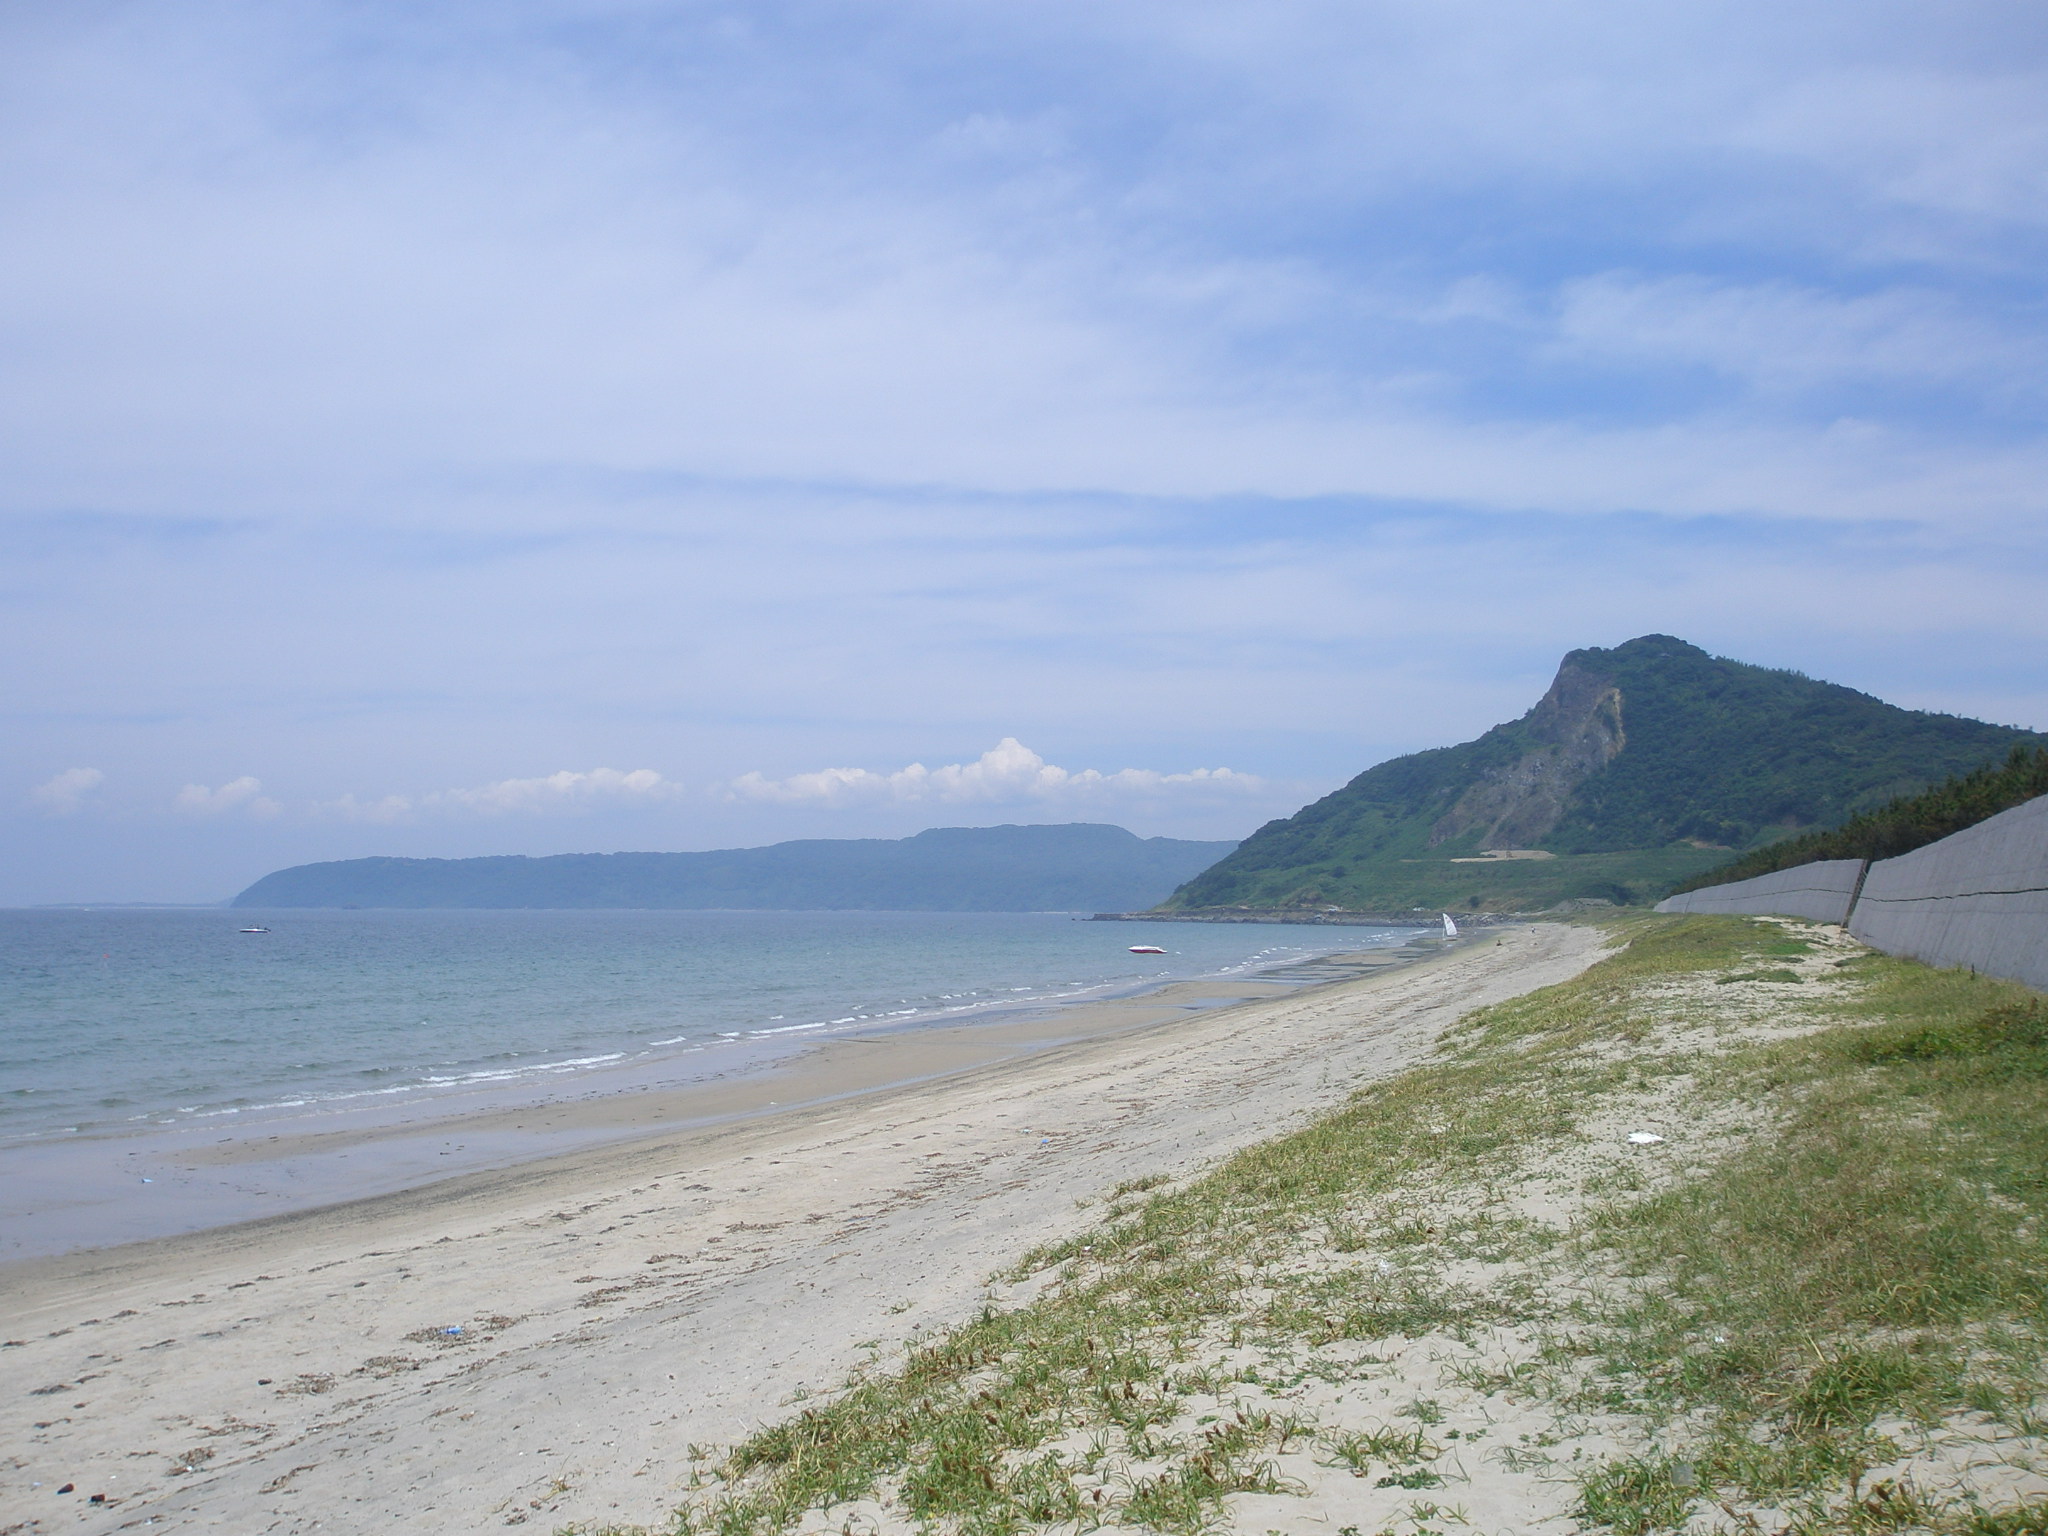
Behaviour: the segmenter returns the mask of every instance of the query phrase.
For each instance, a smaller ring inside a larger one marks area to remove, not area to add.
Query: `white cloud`
[[[473,787],[439,791],[416,797],[392,795],[366,802],[349,793],[316,809],[348,819],[386,824],[409,820],[418,815],[455,812],[488,815],[521,814],[557,814],[610,806],[648,805],[673,800],[682,793],[682,786],[650,768],[625,771],[602,767],[583,772],[566,770],[540,777],[507,779]]]
[[[1649,280],[1612,272],[1563,285],[1558,312],[1557,345],[1569,351],[1611,358],[1647,359],[1704,366],[1773,389],[1808,388],[1844,380],[1947,384],[1971,378],[1992,382],[2032,379],[2038,372],[2039,341],[1964,314],[1952,300],[1931,291],[1897,288],[1857,296],[1841,296],[1782,282],[1734,284],[1695,275]]]
[[[1758,103],[1747,120],[1734,124],[1728,138],[1736,145],[1796,156],[1826,174],[1852,180],[1887,202],[1999,224],[2040,226],[2048,209],[2040,195],[2040,168],[2048,149],[2048,99],[2038,58],[2014,49],[2008,58],[1988,68],[1946,68],[1934,57],[1880,67],[1852,67],[1843,62],[1810,71]]]
[[[400,795],[388,795],[373,801],[361,801],[352,793],[347,793],[335,800],[316,805],[316,811],[333,815],[343,819],[381,824],[393,824],[410,819],[414,808],[412,800]]]
[[[1106,774],[1096,769],[1070,770],[1049,763],[1015,738],[1008,736],[974,762],[929,768],[918,762],[886,774],[860,768],[830,768],[774,780],[754,771],[733,780],[727,788],[727,798],[785,804],[832,806],[886,802],[928,802],[958,804],[1085,800],[1117,794],[1152,794],[1219,790],[1229,795],[1261,793],[1266,787],[1263,779],[1226,768],[1201,768],[1179,774],[1129,768]]]
[[[260,820],[277,816],[283,808],[277,801],[261,794],[261,781],[252,776],[243,775],[212,790],[201,784],[189,784],[179,791],[173,802],[176,811],[195,816],[216,816],[240,809]]]
[[[51,816],[69,815],[79,810],[85,798],[105,781],[105,775],[100,769],[87,767],[66,769],[30,791],[30,799]]]
[[[674,797],[681,788],[652,769],[624,771],[600,767],[586,772],[562,771],[544,777],[503,780],[475,788],[447,791],[429,798],[430,803],[474,810],[486,814],[543,813],[607,803],[648,803]]]
[[[642,465],[692,475],[1144,492],[1420,495],[1511,506],[1895,515],[1902,501],[1949,516],[2032,514],[2040,467],[1903,413],[1849,456],[1809,420],[1732,422],[1671,403],[1678,444],[1642,427],[1643,395],[1535,389],[1501,419],[1495,369],[1511,380],[1542,336],[1399,324],[1410,274],[1466,279],[1446,316],[1548,276],[1559,254],[1513,230],[1579,228],[1593,270],[1726,253],[1730,275],[1828,270],[1812,253],[1935,242],[1922,279],[1981,334],[2039,333],[2039,316],[1982,274],[2031,269],[1989,233],[2037,220],[2043,91],[2022,23],[1978,9],[1963,21],[1887,4],[1884,22],[1734,0],[1668,7],[1302,4],[979,7],[853,9],[758,34],[670,7],[496,7],[417,29],[397,10],[312,4],[256,26],[240,7],[124,6],[118,28],[84,6],[10,36],[19,155],[0,170],[14,242],[0,241],[0,309],[11,339],[0,391],[19,423],[6,489],[30,505],[327,507],[430,500],[455,469],[511,479],[538,464]],[[1863,279],[1844,263],[1845,305],[1791,360],[1803,377],[1842,346],[1947,363],[1911,320],[1855,309]],[[963,117],[932,82],[927,49],[965,38],[1017,70],[1008,115]],[[1919,188],[1945,189],[1969,222],[1930,233]],[[1665,321],[1623,303],[1584,318],[1596,330]],[[364,25],[388,41],[369,62],[349,43]],[[1463,273],[1471,250],[1494,251],[1494,272]],[[680,68],[703,88],[648,90]],[[564,32],[557,11],[604,13]]]

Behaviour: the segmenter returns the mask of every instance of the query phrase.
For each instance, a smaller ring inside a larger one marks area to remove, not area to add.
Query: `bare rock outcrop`
[[[1486,771],[1433,826],[1428,844],[1433,847],[1481,829],[1481,849],[1529,847],[1540,842],[1558,823],[1575,788],[1607,765],[1625,746],[1622,693],[1612,680],[1567,659],[1550,688],[1524,721],[1538,744],[1514,762]]]

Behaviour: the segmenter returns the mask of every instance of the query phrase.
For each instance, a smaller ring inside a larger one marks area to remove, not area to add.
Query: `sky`
[[[1004,822],[1113,821],[1146,835],[1238,838],[1388,756],[1468,738],[1535,702],[1565,651],[1657,631],[1922,707],[2048,729],[2048,11],[2027,3],[1393,0],[811,0],[445,0],[30,0],[0,13],[0,904],[221,900],[270,869],[323,858],[722,847]]]

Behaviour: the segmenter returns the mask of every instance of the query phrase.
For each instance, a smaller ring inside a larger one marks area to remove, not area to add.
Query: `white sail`
[[[1442,915],[1443,935],[1446,939],[1458,936],[1458,927],[1449,912],[1444,912]]]

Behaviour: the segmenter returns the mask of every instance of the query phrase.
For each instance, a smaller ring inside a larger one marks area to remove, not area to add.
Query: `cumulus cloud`
[[[212,789],[202,784],[189,784],[179,791],[172,804],[179,813],[200,817],[213,817],[239,810],[260,820],[277,816],[283,808],[277,801],[261,794],[261,780],[245,775]]]
[[[1071,770],[1051,764],[1013,737],[1006,737],[974,762],[929,768],[918,762],[889,773],[857,768],[829,768],[776,780],[754,771],[734,779],[726,789],[730,799],[786,804],[832,806],[886,802],[923,802],[961,804],[1083,800],[1121,793],[1154,794],[1205,790],[1252,794],[1264,791],[1264,780],[1226,768],[1200,768],[1176,774],[1129,767],[1109,774],[1093,769]]]
[[[708,787],[709,796],[724,802],[824,807],[925,803],[941,805],[1075,803],[1112,797],[1219,795],[1233,800],[1267,791],[1266,780],[1226,768],[1200,768],[1176,774],[1132,767],[1107,773],[1094,769],[1072,770],[1052,764],[1013,737],[1007,737],[974,761],[930,767],[918,762],[893,771],[834,767],[774,780],[757,771]],[[684,799],[685,786],[649,768],[627,771],[599,767],[421,794],[360,798],[350,793],[315,807],[323,814],[352,821],[391,825],[438,816],[550,815],[673,804]]]
[[[393,824],[411,819],[415,803],[407,797],[393,794],[373,800],[361,800],[352,793],[346,793],[337,799],[316,805],[316,811],[345,819],[380,824]]]
[[[88,767],[78,767],[65,770],[30,790],[30,800],[52,816],[70,815],[80,809],[86,797],[104,782],[105,776],[101,770]]]
[[[559,814],[612,806],[648,805],[672,800],[682,793],[682,786],[647,768],[627,771],[601,767],[586,771],[564,770],[547,776],[504,779],[479,786],[439,791],[415,797],[391,795],[366,802],[349,793],[318,808],[346,819],[389,824],[438,813],[509,814]]]
[[[429,798],[437,804],[489,814],[549,812],[608,803],[647,803],[673,797],[681,788],[654,770],[644,768],[630,771],[598,767],[587,772],[561,771],[544,777],[506,779],[475,788],[447,791]]]

